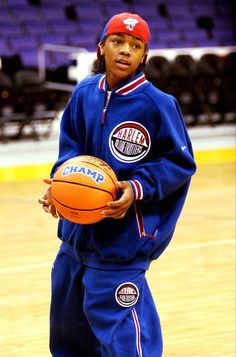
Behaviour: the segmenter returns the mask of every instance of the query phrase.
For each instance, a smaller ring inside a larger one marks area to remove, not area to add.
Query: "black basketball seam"
[[[69,181],[67,181],[56,179],[54,180],[53,178],[53,182],[58,182],[71,184],[76,185],[78,185],[94,189],[96,190],[105,192],[111,195],[113,200],[115,199],[115,198],[111,192],[102,188],[100,188],[92,186],[85,184],[78,183]]]
[[[77,211],[95,211],[100,210],[107,207],[108,206],[102,206],[97,208],[85,209],[77,208],[69,206],[66,205],[62,203],[53,196],[53,199],[62,206],[66,208],[71,209]]]

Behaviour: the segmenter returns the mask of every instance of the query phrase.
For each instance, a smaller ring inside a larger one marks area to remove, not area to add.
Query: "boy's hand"
[[[54,205],[53,204],[51,196],[50,187],[48,187],[44,194],[38,199],[38,201],[42,206],[45,212],[51,214],[54,218],[58,218],[58,217],[62,218],[57,211]],[[52,181],[51,179],[45,179],[43,180],[46,184],[51,185]]]
[[[103,209],[102,214],[104,218],[109,218],[122,219],[125,215],[129,208],[132,204],[134,200],[134,193],[131,184],[127,181],[121,181],[123,182],[118,182],[118,186],[123,192],[122,196],[116,201],[108,202],[107,207],[108,208],[104,210]]]

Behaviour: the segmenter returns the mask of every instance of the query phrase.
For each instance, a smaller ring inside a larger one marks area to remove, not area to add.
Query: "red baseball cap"
[[[143,41],[147,46],[150,38],[150,32],[149,27],[146,21],[136,14],[128,13],[121,13],[116,15],[115,15],[108,21],[103,30],[99,43],[100,43],[107,37],[113,34],[121,33],[131,35],[137,37]]]

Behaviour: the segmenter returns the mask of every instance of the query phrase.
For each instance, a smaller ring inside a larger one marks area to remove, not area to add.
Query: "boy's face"
[[[134,36],[123,34],[113,34],[106,38],[105,41],[100,44],[100,49],[101,55],[105,56],[106,69],[107,77],[107,81],[110,89],[112,89],[120,83],[134,76],[138,67],[145,57],[146,53],[146,47],[143,41]]]

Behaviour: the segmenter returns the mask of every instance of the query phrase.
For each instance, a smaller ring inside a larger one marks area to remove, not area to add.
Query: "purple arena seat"
[[[41,14],[39,9],[29,6],[25,6],[23,7],[19,5],[17,6],[12,6],[11,9],[14,14],[15,19],[19,22],[22,23],[22,22],[24,23],[28,21],[35,21],[33,22],[41,21]]]
[[[40,36],[40,43],[43,44],[54,44],[63,45],[67,45],[67,40],[63,33],[57,34],[48,34]]]
[[[13,50],[17,52],[18,51],[22,49],[26,49],[27,48],[32,49],[37,48],[38,43],[35,37],[33,37],[26,35],[28,36],[17,36],[11,37],[11,40],[10,40]]]
[[[36,49],[25,49],[20,51],[20,55],[22,62],[23,66],[27,68],[37,68],[38,66],[38,50]]]

